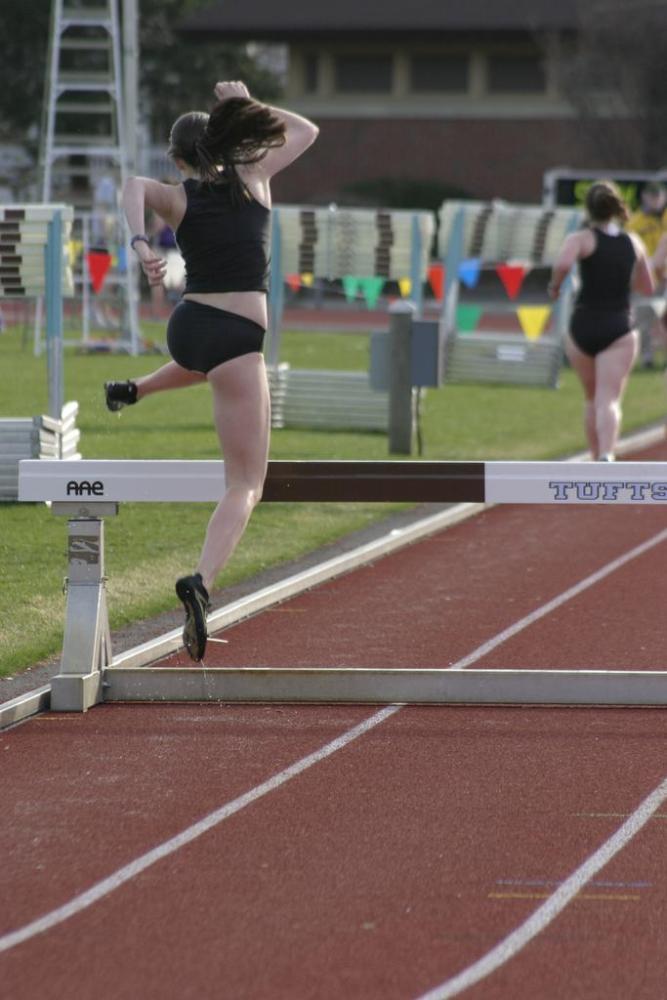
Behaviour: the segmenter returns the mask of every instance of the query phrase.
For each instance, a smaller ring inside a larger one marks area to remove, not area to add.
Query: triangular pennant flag
[[[299,274],[290,274],[285,276],[285,280],[289,287],[293,292],[297,292],[301,286],[301,278]]]
[[[479,319],[482,313],[482,307],[477,305],[467,304],[459,304],[456,310],[456,322],[457,330],[463,333],[472,332],[476,327]]]
[[[551,311],[550,306],[532,306],[528,307],[522,307],[517,310],[518,317],[523,331],[528,340],[536,340],[540,337],[549,318]]]
[[[350,302],[354,300],[357,294],[361,280],[359,277],[352,275],[346,275],[342,277],[342,283],[347,301]]]
[[[314,282],[314,275],[309,272],[305,272],[300,275],[302,284],[308,288],[312,287]]]
[[[361,286],[366,302],[367,306],[370,310],[375,306],[385,284],[385,279],[381,277],[367,277],[360,279]]]
[[[496,272],[501,280],[510,299],[515,299],[518,295],[529,268],[522,265],[503,264],[496,267]]]
[[[402,297],[406,297],[410,295],[412,287],[412,280],[408,277],[403,277],[398,280],[399,289]]]
[[[435,297],[438,300],[442,300],[444,293],[444,284],[445,270],[443,264],[431,264],[428,269],[428,279]]]
[[[89,251],[87,255],[87,265],[93,289],[96,294],[99,294],[104,284],[105,279],[111,265],[111,255],[105,251]]]
[[[468,259],[461,262],[458,269],[458,275],[460,279],[467,287],[472,288],[476,286],[479,280],[481,263],[479,259]]]

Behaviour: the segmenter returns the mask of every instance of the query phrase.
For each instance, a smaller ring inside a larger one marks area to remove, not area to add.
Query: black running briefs
[[[182,300],[176,307],[169,320],[167,331],[167,342],[170,354],[177,363],[188,370],[206,373],[225,362],[249,353],[262,351],[265,330],[254,321],[231,312],[190,300]]]

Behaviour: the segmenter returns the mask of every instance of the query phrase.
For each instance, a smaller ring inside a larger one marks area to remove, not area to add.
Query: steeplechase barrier
[[[174,701],[187,700],[406,703],[573,704],[620,705],[667,704],[667,671],[640,671],[448,670],[286,669],[162,668],[113,665],[108,619],[104,564],[104,517],[117,515],[121,502],[209,502],[221,499],[225,488],[223,461],[131,460],[40,461],[28,460],[20,462],[19,500],[50,503],[53,513],[69,518],[67,605],[61,672],[52,680],[51,709],[81,711],[101,701]],[[667,463],[525,462],[424,462],[276,461],[269,464],[262,502],[400,502],[550,504],[564,507],[582,504],[667,504]]]

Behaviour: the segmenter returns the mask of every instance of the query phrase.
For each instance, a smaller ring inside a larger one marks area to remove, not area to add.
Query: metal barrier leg
[[[52,513],[68,517],[68,563],[66,620],[60,673],[53,678],[51,685],[51,709],[58,711],[84,711],[102,700],[102,670],[111,663],[112,656],[106,597],[106,578],[104,574],[104,523],[101,517],[117,515],[118,505],[114,503],[94,503],[87,505],[68,503],[53,503]]]

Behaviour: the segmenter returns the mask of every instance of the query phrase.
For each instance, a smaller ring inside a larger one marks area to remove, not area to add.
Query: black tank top
[[[187,200],[186,212],[176,232],[177,244],[185,262],[186,278],[184,293],[207,293],[241,291],[268,291],[269,277],[271,211],[254,199],[244,200],[238,205],[233,201],[230,186],[225,183],[214,185],[188,178],[184,183]]]
[[[627,233],[620,232],[616,235],[610,235],[595,227],[591,227],[597,244],[591,256],[580,259],[579,266],[581,285],[576,304],[595,308],[628,311],[630,307],[632,273],[636,260],[634,245]]]

